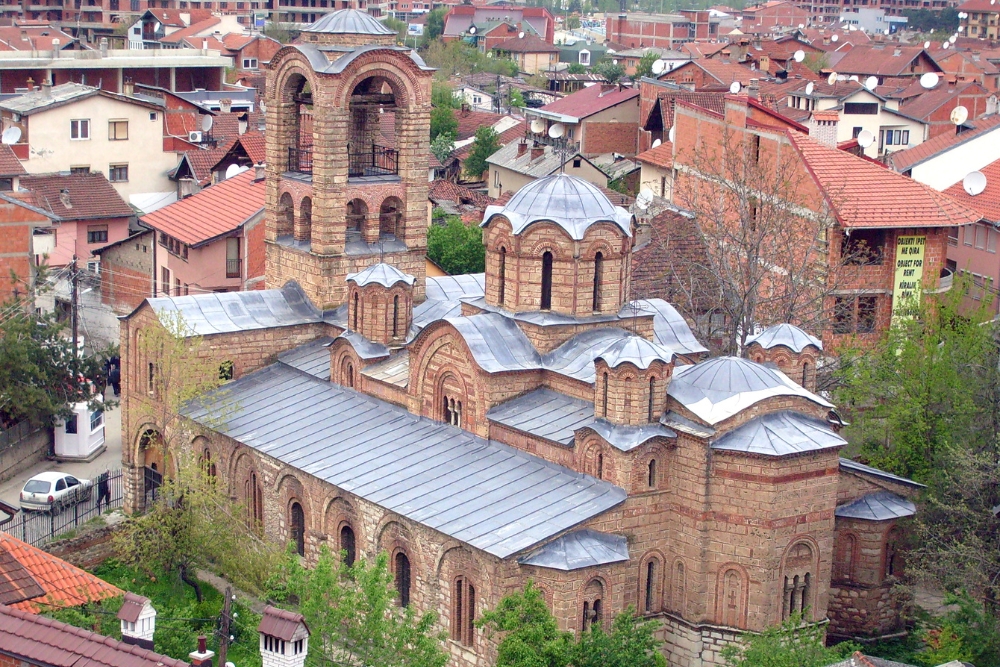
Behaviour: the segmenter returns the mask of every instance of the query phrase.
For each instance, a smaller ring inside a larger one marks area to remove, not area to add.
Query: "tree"
[[[444,134],[451,135],[453,138],[458,128],[458,122],[455,116],[454,111],[451,107],[433,107],[430,116],[430,137],[432,141],[440,135]]]
[[[806,54],[803,64],[810,70],[816,74],[829,67],[829,60],[827,54],[824,52],[811,52]]]
[[[428,231],[428,257],[450,275],[455,275],[484,272],[485,268],[485,247],[483,243],[481,229],[475,224],[466,224],[457,216],[449,216],[444,225],[432,225]]]
[[[496,667],[565,667],[568,663],[572,638],[571,634],[559,630],[556,620],[550,612],[540,589],[530,579],[524,589],[505,596],[494,610],[486,611],[476,622],[477,626],[485,629],[491,638],[500,633],[504,633],[498,647]]]
[[[510,106],[514,108],[520,109],[525,106],[525,101],[523,96],[520,90],[514,88],[510,88]]]
[[[503,58],[491,58],[469,44],[463,41],[444,42],[440,40],[436,40],[429,43],[423,55],[424,59],[429,66],[437,68],[436,78],[440,81],[446,81],[453,76],[462,76],[478,72],[482,72],[512,76],[517,75],[517,65],[513,61]]]
[[[625,72],[624,68],[613,60],[605,59],[593,67],[592,71],[605,79],[608,83],[615,84],[625,76]]]
[[[426,19],[424,31],[424,37],[425,43],[429,43],[438,39],[444,33],[444,20],[448,10],[448,7],[440,7],[431,11],[426,15]]]
[[[659,54],[652,50],[650,50],[641,57],[636,68],[636,73],[634,78],[638,79],[644,77],[653,77],[653,65],[659,58]]]
[[[397,33],[397,41],[404,44],[407,36],[408,28],[406,23],[400,20],[391,17],[387,17],[381,20],[384,25]]]
[[[576,63],[570,63],[566,71],[570,74],[581,74],[586,73],[586,67],[578,62]]]
[[[481,179],[484,172],[488,170],[487,159],[501,148],[498,137],[492,126],[482,126],[477,129],[470,153],[465,161],[464,167],[466,175],[471,178]]]
[[[297,31],[293,31],[292,24],[268,22],[262,32],[266,36],[271,38],[283,44],[289,44],[297,35]]]
[[[570,16],[567,20],[567,28],[570,30],[578,30],[581,26],[581,19],[577,16]]]
[[[741,637],[741,645],[730,645],[723,648],[722,655],[729,667],[823,667],[839,661],[850,655],[858,647],[849,641],[830,648],[826,647],[824,641],[824,626],[817,624],[802,624],[801,614],[796,613],[779,626],[771,627],[759,633],[744,633]]]
[[[306,664],[345,667],[443,667],[449,659],[444,647],[444,634],[435,632],[438,617],[432,612],[418,616],[413,605],[400,606],[393,575],[388,566],[388,555],[382,552],[372,564],[360,558],[350,567],[341,557],[339,565],[325,545],[321,550],[315,568],[307,569],[296,554],[290,551],[284,565],[273,584],[272,596],[280,600],[294,600],[312,634]]]
[[[9,301],[0,306],[0,384],[0,430],[24,419],[39,427],[48,427],[72,415],[71,405],[87,402],[92,411],[103,409],[114,403],[102,404],[92,389],[104,386],[102,368],[105,355],[79,356],[73,348],[72,342],[66,335],[66,326],[58,322],[54,314],[38,315],[29,312],[21,301]]]
[[[449,83],[440,81],[432,81],[432,106],[437,107],[460,108],[461,101],[455,96],[453,88]]]
[[[441,133],[430,143],[430,151],[443,166],[455,150],[454,135],[446,133]]]
[[[571,664],[575,667],[667,667],[667,661],[659,650],[660,642],[653,636],[659,625],[658,621],[643,619],[637,616],[634,607],[629,606],[626,610],[616,616],[609,630],[605,631],[600,624],[593,624],[588,631],[581,634],[571,653]]]

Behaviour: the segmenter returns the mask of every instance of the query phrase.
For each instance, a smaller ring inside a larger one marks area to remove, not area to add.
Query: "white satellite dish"
[[[805,52],[802,50],[798,50],[793,53],[793,58],[795,62],[803,62],[805,58]]]
[[[981,171],[973,171],[968,173],[963,180],[963,189],[970,195],[975,196],[983,192],[987,184],[987,178]]]
[[[741,88],[741,84],[737,81],[733,81],[730,86],[729,90],[731,94],[738,94]]]
[[[468,30],[468,33],[473,35],[476,34],[477,30],[476,26],[472,25]]]
[[[838,76],[836,72],[831,72],[829,76],[828,75],[827,83],[830,85],[834,85],[836,84],[838,80]]]
[[[925,41],[924,45],[924,49],[929,49],[931,46],[931,42],[929,41]]]
[[[801,23],[797,25],[799,29],[803,29],[804,28],[804,24]]]
[[[864,85],[867,90],[872,91],[878,86],[878,77],[874,76],[870,76],[865,79]]]
[[[958,15],[959,18],[963,19],[968,17],[968,14],[965,12],[959,12]]]
[[[857,31],[858,29],[858,27],[857,26],[852,24],[852,25],[849,26],[849,31]]]
[[[834,35],[831,36],[831,41],[833,42],[837,42],[839,39],[839,35],[834,34]]]
[[[545,123],[540,119],[536,119],[531,121],[530,128],[532,133],[539,134],[545,131]]]
[[[948,41],[952,44],[954,44],[957,40],[957,35],[953,35],[951,36],[950,36]]]
[[[860,82],[859,76],[857,75],[851,75],[848,79],[848,80],[856,82]]]
[[[958,26],[957,31],[959,32],[963,32],[965,27],[966,26]]]
[[[805,88],[805,94],[808,95],[812,95],[812,94],[814,90],[814,83],[812,82],[808,82]]]
[[[942,50],[943,49],[947,49],[950,45],[948,41],[944,41],[941,45]]]
[[[655,148],[659,147],[662,143],[661,139],[657,139],[652,142],[651,147],[651,148]]]
[[[16,144],[21,137],[22,133],[21,129],[18,127],[9,127],[0,134],[0,141],[4,144]]]
[[[203,132],[208,132],[212,129],[214,122],[213,116],[209,115],[205,115],[202,119],[201,126]]]
[[[666,68],[666,62],[661,59],[657,59],[652,65],[652,74],[658,75],[662,73]]]
[[[675,143],[676,130],[676,126],[672,126],[668,132],[668,138],[671,143]]]
[[[867,148],[873,144],[875,138],[873,133],[869,130],[862,130],[858,135],[857,139],[859,144],[863,148]]]
[[[232,164],[226,169],[225,176],[226,179],[229,179],[243,172],[248,170],[248,167],[242,167],[237,164]]]
[[[642,210],[646,210],[653,199],[654,195],[651,189],[644,187],[640,191],[635,202],[637,207]]]
[[[968,118],[968,111],[966,107],[959,105],[951,112],[950,119],[953,124],[958,125],[964,124]]]
[[[920,84],[923,88],[928,89],[932,89],[937,85],[939,81],[939,77],[937,73],[932,72],[928,72],[923,74],[920,78]]]
[[[613,61],[612,61],[614,65],[617,65],[618,64],[618,60],[617,59],[613,59]]]
[[[519,33],[518,36],[519,39],[523,39],[525,37],[525,33],[523,31]]]
[[[549,138],[557,139],[563,136],[565,131],[565,126],[561,123],[556,123],[551,125],[548,131]]]

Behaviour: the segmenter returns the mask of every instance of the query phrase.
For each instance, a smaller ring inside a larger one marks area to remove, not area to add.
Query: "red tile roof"
[[[474,137],[477,129],[482,126],[491,126],[505,116],[490,112],[470,110],[457,110],[454,115],[458,125],[456,133],[456,141],[459,141]]]
[[[966,124],[971,125],[972,129],[964,131],[960,134],[946,133],[935,137],[912,148],[891,153],[888,158],[888,163],[896,172],[904,172],[910,169],[915,165],[947,149],[970,139],[982,133],[993,129],[1000,125],[1000,114],[971,121]]]
[[[542,39],[535,35],[527,35],[523,38],[516,37],[505,41],[493,47],[494,50],[503,51],[513,53],[559,53],[559,49],[553,45],[546,42]]]
[[[59,39],[59,48],[64,49],[77,41],[73,36],[58,29],[48,26],[20,26],[6,26],[0,27],[0,40],[10,48],[7,50],[22,51],[29,51],[33,49],[42,50],[52,50],[54,40]],[[27,35],[22,35],[23,30]]]
[[[159,41],[166,44],[177,44],[189,37],[193,37],[198,33],[208,29],[215,25],[221,23],[221,19],[217,17],[212,17],[192,24],[163,37]]]
[[[306,626],[303,615],[269,605],[263,611],[261,622],[258,627],[258,633],[269,635],[288,642],[294,637],[300,626]]]
[[[226,49],[233,51],[238,51],[254,41],[258,38],[256,35],[243,35],[236,33],[229,33],[222,37],[222,42]]]
[[[684,68],[695,67],[699,68],[717,81],[719,86],[729,87],[732,82],[738,81],[743,85],[749,85],[750,79],[759,78],[760,73],[752,70],[747,66],[725,60],[711,59],[701,59],[692,61],[679,66],[670,72],[662,74],[659,79],[679,79],[678,75]]]
[[[251,168],[243,173],[206,188],[193,195],[162,208],[141,218],[144,225],[166,233],[186,244],[194,246],[202,244],[223,234],[234,231],[264,208],[265,198],[265,180],[255,181],[255,169]]]
[[[51,619],[0,605],[0,645],[4,653],[29,664],[53,667],[187,667],[188,663]]]
[[[204,9],[148,9],[148,13],[152,14],[157,20],[165,26],[182,28],[194,23],[205,20],[212,17],[212,10]],[[189,18],[186,22],[182,16],[186,14]]]
[[[975,222],[981,217],[978,212],[931,188],[876,164],[843,151],[828,147],[800,133],[788,131],[786,135],[802,157],[806,167],[834,210],[841,225],[846,228],[936,227],[955,226]]]
[[[33,191],[38,206],[66,220],[78,220],[129,217],[135,213],[101,172],[92,172],[84,174],[45,174],[25,176],[20,179],[21,188]],[[64,196],[63,189],[68,191]]]
[[[266,161],[266,142],[264,133],[256,131],[247,132],[239,137],[238,141],[242,145],[248,156],[256,164],[262,163]]]
[[[614,86],[605,91],[607,85],[597,84],[582,89],[563,98],[541,107],[543,111],[558,113],[577,118],[584,118],[622,103],[628,102],[639,96],[639,90],[635,88],[621,88]]]
[[[939,85],[935,88],[906,102],[900,106],[900,113],[922,121],[929,122],[932,114],[943,106],[948,105],[953,109],[956,105],[958,96],[964,96],[968,98],[981,97],[985,99],[991,94],[976,82],[967,82],[956,86]]]
[[[956,10],[967,12],[984,12],[995,13],[1000,12],[1000,9],[990,0],[968,0],[968,1],[958,6]]]
[[[857,46],[846,53],[834,66],[838,72],[848,74],[888,76],[900,76],[909,70],[909,65],[925,51],[922,46],[906,46],[895,44],[886,44],[881,46],[868,45],[862,46]]]
[[[121,596],[124,592],[93,575],[41,550],[0,531],[0,551],[7,554],[0,562],[0,572],[0,577],[6,573],[8,581],[18,580],[22,600],[14,601],[10,582],[8,588],[9,607],[32,613],[49,610],[55,607],[72,607],[103,599]],[[34,590],[32,583],[43,592],[39,595],[27,598],[28,594]],[[30,576],[31,582],[25,580],[24,575]],[[5,645],[0,640],[0,648]]]
[[[637,161],[653,165],[658,167],[670,169],[673,165],[673,142],[665,141],[658,146],[642,153],[636,156]]]
[[[206,185],[211,181],[212,175],[212,169],[226,154],[236,141],[231,141],[217,148],[205,150],[203,149],[187,151],[184,155],[199,185]]]
[[[979,212],[983,218],[994,223],[1000,222],[1000,160],[996,160],[980,170],[986,176],[987,182],[985,190],[976,196],[970,195],[965,191],[962,181],[944,190],[944,194],[949,195],[957,201]]]
[[[434,200],[452,201],[458,204],[465,204],[475,206],[483,209],[493,203],[493,199],[484,193],[478,192],[464,186],[445,180],[435,180],[430,184],[429,193],[429,199]]]
[[[23,175],[28,173],[21,162],[14,153],[13,150],[9,144],[0,144],[0,176],[4,176]]]

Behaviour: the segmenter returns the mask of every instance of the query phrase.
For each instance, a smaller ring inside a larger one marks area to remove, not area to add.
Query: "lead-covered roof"
[[[796,353],[800,353],[810,345],[822,350],[822,341],[797,327],[787,323],[781,323],[770,327],[757,334],[749,336],[746,341],[747,345],[756,343],[766,350],[779,346],[784,346]]]
[[[823,421],[791,411],[782,411],[757,417],[720,437],[711,444],[712,449],[741,452],[765,456],[782,456],[806,453],[841,447],[847,442],[838,435]]]

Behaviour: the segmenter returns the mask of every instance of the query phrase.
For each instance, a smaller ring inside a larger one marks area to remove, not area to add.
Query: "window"
[[[410,563],[405,553],[399,551],[395,558],[395,580],[397,591],[399,595],[399,604],[403,607],[407,607],[410,600]]]
[[[591,55],[589,51],[585,50],[581,50],[579,53],[579,64],[590,67]]]
[[[858,308],[857,333],[871,333],[875,331],[877,308],[877,296],[862,296],[858,298]]]
[[[879,107],[878,103],[849,103],[844,103],[844,113],[848,115],[878,115]]]
[[[833,332],[837,334],[845,334],[852,333],[854,329],[854,299],[847,297],[835,297],[833,317]]]
[[[353,298],[353,328],[356,332],[358,329],[358,322],[359,300],[359,296],[358,292],[355,292]]]
[[[90,174],[90,165],[85,166],[70,166],[70,174]]]
[[[962,228],[963,230],[963,241],[964,245],[969,246],[973,246],[973,236],[974,234],[972,230],[973,225],[967,225]]]
[[[541,297],[540,307],[543,311],[551,309],[552,280],[553,260],[553,256],[550,251],[546,251],[543,255],[542,260]]]
[[[852,138],[857,139],[860,134],[863,130],[863,127],[859,126],[854,126],[852,129]]]
[[[976,223],[975,228],[975,248],[981,250],[985,249],[987,231],[985,226]]]
[[[126,182],[129,180],[128,173],[128,164],[121,164],[115,165],[109,165],[109,182]]]
[[[299,639],[301,640],[296,640],[293,644],[293,654],[298,655],[302,653],[304,648],[304,639]]]
[[[461,427],[462,423],[462,400],[457,400],[453,397],[445,396],[443,400],[443,419],[445,422],[455,426]]]
[[[128,139],[128,120],[109,120],[109,141],[119,141]]]
[[[597,580],[593,580],[584,588],[584,595],[583,610],[581,629],[585,631],[594,624],[600,624],[602,620],[602,615],[603,607],[602,603],[603,595],[603,585]]]
[[[842,246],[842,261],[848,265],[861,265],[870,266],[883,264],[885,240],[884,230],[853,230],[849,236],[845,234]]]
[[[889,146],[891,145],[904,146],[909,144],[909,130],[884,130],[884,145]]]
[[[77,434],[77,417],[78,416],[74,415],[67,419],[65,423],[65,433],[70,434]]]
[[[459,576],[454,583],[453,612],[452,616],[451,639],[459,642],[466,646],[473,646],[475,637],[474,630],[476,593],[475,588],[467,577]]]
[[[9,191],[13,190],[13,178],[0,178],[0,191]]]
[[[345,564],[349,566],[353,565],[356,559],[356,551],[354,530],[349,525],[345,524],[341,529],[340,534],[340,550],[343,554]]]
[[[804,613],[809,606],[809,598],[811,591],[811,574],[808,572],[802,575],[785,576],[784,579],[782,619],[786,620],[794,613]]]
[[[600,311],[601,294],[603,266],[603,253],[597,252],[595,256],[594,263],[593,296],[592,294],[592,309],[595,313]]]
[[[953,227],[948,229],[948,244],[952,246],[957,246],[959,237],[959,227]]]
[[[580,158],[574,158],[573,163],[573,168],[580,168],[582,164],[582,159]]]
[[[257,58],[242,58],[242,65],[243,69],[258,69],[258,62]]]
[[[87,227],[87,244],[104,243],[108,242],[108,230],[107,225],[93,225]]]
[[[103,411],[96,411],[90,414],[90,428],[92,432],[104,424]]]
[[[301,504],[297,502],[293,502],[290,509],[289,525],[290,527],[290,539],[295,545],[296,552],[300,556],[304,556],[304,529],[305,525],[304,514]]]
[[[154,122],[158,119],[158,115],[157,112],[150,112],[149,115],[149,120]]]
[[[90,140],[90,119],[76,119],[71,121],[71,140]]]
[[[603,479],[604,464],[604,460],[603,453],[597,453],[596,470],[596,477],[599,479]]]
[[[234,379],[234,364],[231,360],[227,360],[220,363],[219,374],[219,380],[228,381]]]
[[[759,135],[753,135],[751,140],[750,153],[751,160],[755,163],[759,162],[760,154],[760,145],[761,139]]]
[[[498,303],[502,308],[505,304],[505,277],[506,251],[505,247],[501,246],[500,251],[498,277]]]
[[[648,613],[653,611],[654,605],[655,580],[656,576],[656,561],[653,558],[646,563],[644,601],[643,605],[644,611]]]
[[[647,472],[647,486],[652,489],[657,487],[657,463],[655,458],[649,461]]]
[[[285,650],[285,641],[276,637],[264,634],[263,637],[264,650],[270,652],[281,654],[284,654]]]
[[[608,373],[603,373],[602,392],[603,393],[602,400],[602,416],[607,418],[608,406]]]
[[[398,337],[398,328],[399,306],[399,296],[395,295],[393,298],[393,305],[392,328],[392,337],[394,338]]]
[[[473,95],[473,104],[476,105],[481,105],[482,101],[482,100],[481,96],[477,95]]]
[[[155,367],[153,362],[148,362],[148,393],[153,396],[155,388],[154,382],[155,380]]]
[[[651,423],[654,421],[655,405],[655,396],[656,378],[652,376],[649,380],[648,412],[648,417],[647,421]]]

